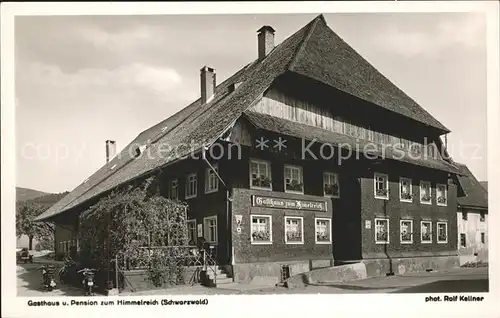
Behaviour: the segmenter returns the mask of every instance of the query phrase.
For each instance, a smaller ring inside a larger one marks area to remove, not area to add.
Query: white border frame
[[[424,220],[420,222],[420,243],[423,244],[432,244],[433,240],[433,230],[432,221],[428,221]],[[422,238],[422,233],[423,235],[422,229],[422,225],[425,223],[429,223],[431,225],[430,228],[430,240],[428,241],[424,241]]]
[[[204,217],[203,220],[203,232],[204,230],[203,236],[207,243],[218,243],[218,220],[217,215],[211,215],[213,216]],[[210,240],[206,237],[209,233],[208,232],[209,227],[207,223],[208,220],[213,220],[211,219],[215,219],[216,223],[215,232],[215,241],[212,241]]]
[[[436,222],[436,242],[439,244],[447,244],[448,242],[448,222],[441,221],[437,221],[439,222]],[[444,241],[440,241],[439,238],[439,225],[441,224],[445,224],[446,238],[446,240]]]
[[[314,219],[315,224],[314,225],[315,231],[314,235],[315,239],[315,244],[332,244],[332,219],[330,218],[323,218],[319,217],[321,218],[316,218]],[[329,240],[327,241],[318,241],[317,238],[317,221],[319,220],[324,221],[328,221],[329,223]]]
[[[373,180],[373,184],[374,198],[379,199],[385,200],[389,200],[390,191],[389,190],[389,178],[388,174],[374,172]],[[376,192],[377,188],[376,186],[377,182],[377,177],[385,177],[386,188],[387,190],[387,195],[386,197],[380,196],[378,196]]]
[[[270,161],[252,158],[249,158],[249,188],[251,189],[264,190],[269,191],[273,191],[272,174],[272,168],[271,163]],[[268,176],[269,176],[270,184],[270,188],[255,186],[252,185],[252,170],[251,168],[252,162],[261,163],[262,163],[266,164]]]
[[[389,245],[390,243],[390,219],[388,218],[375,218],[374,221],[374,234],[375,244],[380,244]],[[378,220],[383,221],[387,221],[387,241],[377,241],[377,222]]]
[[[448,201],[448,197],[447,186],[446,184],[438,183],[436,185],[436,204],[439,206],[447,206]],[[438,202],[438,192],[439,186],[444,186],[445,190],[444,197],[445,195],[445,203],[443,204]],[[432,196],[431,199],[432,201]]]
[[[188,199],[196,198],[197,197],[198,185],[198,178],[197,173],[189,173],[188,175],[187,173],[185,180],[186,180],[185,187],[185,197],[186,201]],[[196,177],[196,181],[195,194],[190,196],[188,196],[188,190],[187,192],[189,185],[189,179],[191,176],[195,176]]]
[[[209,185],[210,185],[209,180],[210,171],[212,171],[212,169],[211,167],[207,167],[205,171],[205,194],[208,194],[218,192],[219,188],[219,180],[216,174],[214,174],[216,181],[216,187],[213,189],[208,189]],[[217,172],[218,173],[219,171],[218,164],[214,164],[213,167]]]
[[[400,238],[400,244],[413,244],[414,242],[413,238],[414,236],[414,227],[413,223],[414,223],[412,219],[401,219],[400,222],[399,234]],[[403,241],[402,238],[402,234],[401,227],[403,222],[410,222],[411,226],[411,233],[410,231],[411,237],[411,241]]]
[[[420,180],[419,187],[419,200],[420,204],[431,205],[432,205],[432,183],[429,181]],[[426,202],[427,201],[422,201],[422,185],[424,184],[429,184],[429,189],[430,201]]]
[[[284,164],[283,171],[283,181],[284,191],[285,193],[300,194],[304,194],[304,190],[305,186],[304,181],[303,169],[301,166],[288,164]],[[286,188],[286,172],[285,172],[287,168],[294,168],[298,169],[300,174],[300,178],[302,182],[302,191],[298,191],[288,190]]]
[[[323,195],[324,197],[335,198],[337,199],[340,198],[340,186],[339,173],[330,171],[324,171],[323,174]],[[338,188],[338,195],[330,195],[325,193],[325,175],[333,175],[337,176],[335,177],[337,182]]]
[[[285,244],[290,245],[297,245],[304,244],[304,235],[305,237],[304,230],[304,218],[301,216],[285,216],[284,219],[284,234],[285,232],[284,238]],[[301,241],[299,242],[288,242],[287,237],[287,220],[289,219],[300,219],[301,223]]]
[[[399,196],[400,202],[414,203],[413,202],[413,187],[412,180],[411,178],[401,177],[399,179]],[[403,199],[402,196],[402,188],[401,190],[402,185],[402,181],[405,181],[409,181],[410,185],[410,196],[412,196],[412,198],[408,200],[409,199]]]
[[[272,215],[254,214],[250,214],[250,239],[251,245],[271,245],[273,244],[272,225]],[[269,237],[269,241],[255,241],[253,240],[252,231],[253,217],[266,218],[268,218],[269,222],[269,230],[270,234]]]

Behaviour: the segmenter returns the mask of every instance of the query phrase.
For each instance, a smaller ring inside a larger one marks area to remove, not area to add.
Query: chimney
[[[274,36],[275,30],[270,26],[265,25],[258,30],[258,55],[259,59],[264,58],[274,47]]]
[[[116,142],[111,140],[106,140],[106,163],[108,163],[116,154]]]
[[[216,76],[215,69],[205,66],[200,70],[201,90],[201,104],[203,105],[210,101],[213,97],[215,92],[216,82]]]

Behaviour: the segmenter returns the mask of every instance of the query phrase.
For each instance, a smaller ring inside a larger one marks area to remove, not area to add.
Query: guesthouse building
[[[275,44],[273,27],[264,26],[258,30],[256,59],[221,83],[217,82],[215,68],[205,66],[200,69],[200,98],[177,113],[143,132],[122,151],[38,219],[53,222],[66,229],[72,229],[64,240],[70,241],[77,237],[79,213],[112,189],[152,174],[161,175],[160,192],[167,197],[187,202],[189,239],[196,242],[201,237],[214,246],[218,263],[235,281],[246,282],[261,276],[278,281],[284,264],[292,275],[316,268],[363,262],[369,276],[419,270],[447,268],[458,265],[457,246],[457,214],[458,168],[448,156],[441,138],[451,131],[378,71],[333,31],[328,26],[324,17],[320,15],[281,43]],[[168,145],[169,152],[159,156],[161,146]],[[132,147],[138,151],[128,151]]]

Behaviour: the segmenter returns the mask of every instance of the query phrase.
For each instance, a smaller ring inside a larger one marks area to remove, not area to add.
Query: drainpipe
[[[228,235],[228,242],[232,243],[227,245],[227,254],[230,259],[229,264],[233,263],[232,240],[232,231],[231,227],[232,223],[232,219],[230,217],[232,206],[232,199],[233,201],[231,190],[227,185],[219,174],[207,159],[206,156],[206,151],[208,150],[208,146],[203,146],[202,153],[202,158],[217,177],[218,179],[223,185],[226,190],[226,231]]]

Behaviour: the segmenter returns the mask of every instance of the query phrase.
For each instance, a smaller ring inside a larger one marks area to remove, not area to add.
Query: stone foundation
[[[460,266],[459,257],[455,255],[453,256],[439,256],[404,258],[394,258],[390,260],[386,258],[384,259],[366,259],[361,261],[366,267],[367,277],[371,277],[384,276],[391,271],[391,264],[392,266],[392,272],[396,275],[400,275],[413,272],[422,272],[429,269],[436,270],[443,270],[458,267]]]
[[[249,263],[236,264],[232,265],[232,269],[234,280],[235,282],[246,283],[257,283],[259,282],[271,284],[276,284],[280,282],[281,278],[281,265],[290,265],[290,276],[296,275],[302,273],[307,272],[314,269],[333,266],[333,260],[326,260],[309,260],[299,261],[277,262]]]

